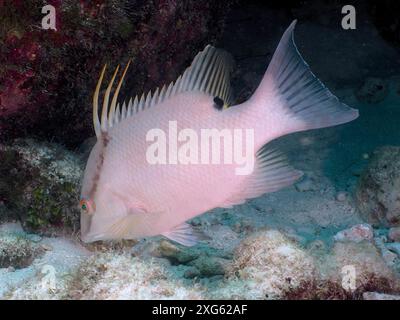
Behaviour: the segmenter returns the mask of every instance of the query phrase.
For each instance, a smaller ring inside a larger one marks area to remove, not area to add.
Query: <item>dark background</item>
[[[84,140],[94,135],[91,120],[91,99],[100,70],[106,62],[109,66],[107,77],[118,63],[125,65],[129,58],[134,59],[120,97],[129,97],[172,81],[188,66],[196,53],[209,43],[222,47],[233,54],[237,63],[237,70],[234,76],[234,86],[238,102],[251,94],[265,70],[282,33],[293,19],[299,19],[296,37],[300,50],[317,75],[335,90],[336,86],[354,85],[369,76],[388,76],[399,72],[400,6],[399,1],[243,1],[237,0],[221,1],[199,0],[168,1],[158,0],[107,0],[85,1],[60,0],[44,1],[0,0],[0,141],[8,141],[18,137],[33,136],[45,141],[55,141],[75,150]],[[57,31],[41,29],[40,24],[42,18],[41,7],[46,4],[54,4],[57,15]],[[357,30],[343,30],[340,25],[342,17],[341,9],[344,4],[353,4],[357,11]]]

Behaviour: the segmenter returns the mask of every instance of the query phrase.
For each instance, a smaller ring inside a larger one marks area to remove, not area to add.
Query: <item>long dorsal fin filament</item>
[[[105,64],[102,70],[94,93],[93,100],[93,121],[95,132],[97,137],[100,137],[102,133],[107,132],[110,127],[114,124],[119,122],[121,113],[124,118],[127,113],[125,110],[120,110],[119,104],[117,105],[118,96],[125,76],[131,62],[131,60],[129,60],[118,83],[112,98],[110,106],[109,107],[110,94],[113,87],[114,82],[119,70],[119,66],[117,66],[105,92],[102,105],[101,117],[99,120],[99,95],[101,86],[107,66]]]
[[[107,65],[105,64],[101,72],[95,91],[93,98],[93,122],[96,135],[98,138],[101,134],[101,128],[100,121],[98,116],[98,112],[99,106],[98,108],[99,93],[101,85],[104,75]]]
[[[103,132],[107,132],[107,127],[108,129],[107,122],[107,115],[109,99],[110,94],[114,81],[119,69],[119,65],[118,65],[107,88],[105,94],[104,98],[103,103],[101,118],[101,131]]]

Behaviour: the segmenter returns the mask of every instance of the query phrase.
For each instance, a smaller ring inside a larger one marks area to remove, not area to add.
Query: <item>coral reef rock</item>
[[[20,269],[29,266],[32,262],[32,261],[43,253],[44,249],[37,245],[36,245],[27,239],[21,236],[0,234],[0,268],[5,268]]]
[[[395,242],[400,242],[400,227],[394,227],[396,228],[391,228],[389,231],[388,235],[389,239]]]
[[[154,261],[144,261],[125,253],[106,252],[97,254],[85,261],[75,273],[66,291],[66,298],[71,299],[203,299],[202,289],[198,286],[185,287],[180,280],[176,278],[161,265]]]
[[[344,202],[344,201],[348,200],[349,197],[347,192],[341,191],[337,193],[335,199],[340,202]]]
[[[176,263],[185,264],[189,262],[194,260],[199,257],[199,252],[189,247],[185,247],[173,244],[169,241],[165,240],[161,240],[158,248],[158,252],[159,256],[171,260],[171,262]]]
[[[313,259],[299,246],[293,241],[280,232],[275,230],[270,230],[266,231],[260,231],[243,240],[235,250],[233,262],[228,273],[228,277],[227,282],[224,287],[214,293],[215,297],[226,298],[262,299],[271,298],[278,298],[284,292],[297,286],[303,281],[312,280],[315,276],[315,268]]]
[[[5,223],[0,226],[0,299],[59,299],[66,296],[65,291],[69,282],[73,277],[74,271],[91,253],[80,245],[78,241],[62,237],[38,237],[24,232],[20,224],[16,223]]]
[[[370,241],[372,240],[374,235],[372,227],[368,224],[360,224],[352,227],[348,229],[340,231],[334,236],[334,240],[337,241],[347,241],[360,242],[366,240]]]
[[[313,191],[317,190],[317,187],[314,180],[312,178],[308,177],[304,177],[301,181],[295,184],[295,187],[297,191],[302,192]]]
[[[396,226],[400,225],[400,195],[398,191],[400,188],[400,147],[392,146],[381,147],[374,151],[374,154],[368,166],[362,174],[360,178],[356,192],[356,199],[357,205],[363,219],[368,222],[376,226],[380,225],[387,226]]]
[[[231,261],[230,260],[219,257],[205,255],[201,255],[200,257],[190,263],[190,265],[196,268],[199,272],[201,276],[209,277],[219,275],[224,275],[229,269]]]
[[[373,287],[377,290],[382,289],[394,291],[398,291],[400,287],[399,279],[395,272],[385,262],[376,246],[369,241],[357,242],[336,242],[333,247],[331,252],[324,260],[320,270],[324,278],[339,284],[348,283],[349,287],[347,288],[354,291],[360,288],[364,288]]]
[[[229,268],[231,262],[232,254],[228,252],[210,247],[199,246],[195,247],[185,247],[181,245],[177,245],[167,240],[162,239],[157,247],[150,246],[150,250],[146,249],[147,253],[151,256],[168,259],[173,265],[185,265],[189,266],[184,275],[187,278],[193,278],[197,276],[206,277],[211,277],[225,274]],[[144,252],[141,252],[141,256],[145,256]]]
[[[380,250],[382,258],[389,267],[396,268],[396,267],[400,261],[399,260],[399,256],[395,253],[389,250],[387,246],[387,237],[385,236],[379,236],[374,238],[374,240],[376,247]]]
[[[361,86],[356,93],[357,98],[362,102],[370,104],[375,104],[380,102],[384,100],[388,94],[389,90],[388,85],[384,80],[377,78],[367,78]]]
[[[400,243],[398,242],[394,243],[388,243],[386,246],[387,248],[393,252],[395,252],[400,258]]]
[[[16,140],[7,145],[0,145],[0,200],[5,205],[8,218],[14,220],[19,219],[25,229],[51,234],[57,230],[70,233],[79,229],[79,210],[77,204],[79,200],[80,182],[82,171],[82,165],[74,154],[57,145],[48,143],[40,143],[30,139]]]
[[[365,292],[363,295],[363,299],[366,300],[400,300],[400,295],[396,295],[384,294],[376,292]]]

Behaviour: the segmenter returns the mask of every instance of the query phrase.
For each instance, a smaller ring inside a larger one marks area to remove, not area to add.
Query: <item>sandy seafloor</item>
[[[45,248],[45,252],[32,261],[30,265],[20,269],[8,268],[0,269],[0,298],[86,298],[90,299],[181,298],[286,298],[282,291],[296,287],[296,282],[317,280],[325,277],[313,275],[303,262],[311,257],[328,265],[318,271],[329,269],[329,258],[354,252],[335,248],[333,237],[337,232],[363,222],[359,216],[353,197],[358,178],[376,147],[387,145],[400,145],[400,74],[399,53],[383,41],[372,25],[360,18],[358,31],[347,31],[310,22],[299,23],[295,36],[300,51],[316,75],[344,102],[360,111],[359,120],[337,127],[289,135],[271,143],[287,153],[293,166],[306,172],[303,181],[296,185],[272,194],[268,194],[231,209],[216,209],[195,219],[193,223],[206,232],[212,240],[189,250],[196,252],[196,260],[176,258],[183,249],[176,247],[159,249],[161,238],[143,240],[136,245],[108,245],[85,248],[74,238],[46,238],[25,234],[17,223],[0,225],[0,233],[10,238],[21,237]],[[235,92],[245,97],[254,89],[262,75],[280,36],[290,21],[271,12],[259,12],[259,8],[244,13],[233,12],[227,26],[227,31],[218,45],[233,53],[238,64],[234,82]],[[255,249],[258,253],[273,256],[261,260],[262,265],[243,267],[244,273],[227,271],[205,271],[195,262],[198,257],[218,257],[220,263],[210,269],[224,268],[237,258],[233,252],[241,240],[263,230],[275,230],[264,239],[266,251]],[[389,93],[383,101],[373,104],[360,102],[355,94],[365,78],[370,76],[382,78],[389,83]],[[378,259],[369,251],[364,254],[371,265],[376,263],[384,278],[386,270],[379,267]],[[55,283],[48,285],[48,270],[44,266],[54,267]],[[293,287],[284,285],[285,271],[294,280]],[[372,246],[376,245],[376,237],[388,231],[374,228],[375,240],[371,240]],[[391,265],[389,269],[400,279],[398,266]],[[315,250],[316,243],[322,251]]]

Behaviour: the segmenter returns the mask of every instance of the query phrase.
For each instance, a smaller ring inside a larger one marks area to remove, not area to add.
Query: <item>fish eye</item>
[[[94,203],[89,200],[83,199],[82,199],[79,204],[81,211],[87,214],[92,214],[94,211]]]

